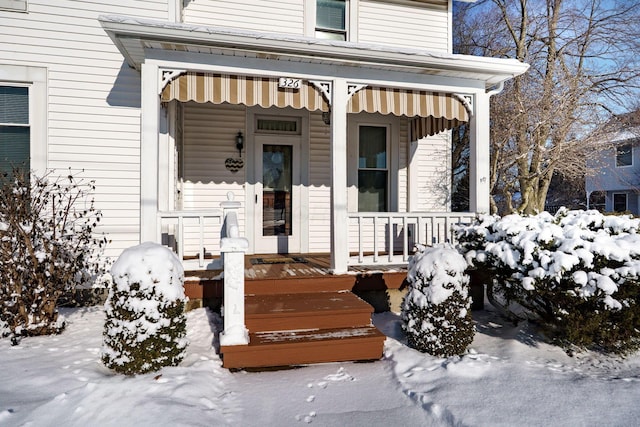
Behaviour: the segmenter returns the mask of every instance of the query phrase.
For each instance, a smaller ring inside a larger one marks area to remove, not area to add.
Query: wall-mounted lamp
[[[235,142],[236,148],[239,152],[240,158],[244,145],[244,139],[243,135],[241,131],[239,131],[235,138]]]
[[[322,118],[323,122],[327,125],[330,125],[331,112],[322,112]]]

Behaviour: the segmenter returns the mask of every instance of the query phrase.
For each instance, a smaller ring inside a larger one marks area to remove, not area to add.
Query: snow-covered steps
[[[381,357],[385,338],[371,323],[372,307],[350,292],[327,292],[257,295],[247,295],[245,309],[246,325],[250,333],[250,343],[246,346],[221,346],[223,366],[229,368],[255,368],[284,366],[343,361],[376,360]]]
[[[303,330],[272,332],[251,333],[249,346],[230,346],[222,348],[223,366],[227,368],[260,368],[286,366],[294,366],[308,364],[347,361],[360,361],[377,360],[381,358],[383,345],[385,338],[373,325],[347,328]]]

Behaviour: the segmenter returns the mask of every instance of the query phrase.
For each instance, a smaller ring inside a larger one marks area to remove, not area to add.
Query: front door
[[[255,221],[255,253],[295,253],[300,251],[300,140],[300,136],[262,135],[256,135],[256,150]]]

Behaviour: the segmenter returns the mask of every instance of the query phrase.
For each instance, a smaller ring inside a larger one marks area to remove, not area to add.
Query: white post
[[[489,130],[490,108],[489,101],[491,94],[479,93],[474,96],[474,114],[470,122],[470,157],[469,161],[470,175],[469,185],[470,211],[478,213],[490,213],[490,134]]]
[[[143,62],[141,78],[141,134],[140,167],[140,242],[154,241],[156,237],[158,204],[158,165],[159,157],[158,144],[160,104],[159,89],[159,70],[156,64]]]
[[[237,210],[240,206],[240,202],[235,202],[232,192],[227,194],[228,200],[220,204],[223,209],[223,231],[220,246],[220,250],[223,261],[224,289],[223,306],[224,331],[220,335],[220,342],[221,346],[244,345],[249,344],[249,335],[245,325],[244,284],[244,255],[248,248],[248,240],[239,236],[237,216]]]
[[[331,176],[331,269],[334,274],[347,274],[349,253],[348,242],[347,188],[347,108],[348,94],[347,83],[345,79],[335,78],[332,85],[330,154]]]

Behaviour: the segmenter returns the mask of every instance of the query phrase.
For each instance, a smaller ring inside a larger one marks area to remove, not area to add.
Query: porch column
[[[347,83],[345,79],[337,78],[333,80],[331,95],[330,163],[331,171],[331,269],[334,274],[343,274],[347,272],[349,252],[348,247],[347,184],[347,103],[348,99],[347,88]]]
[[[159,89],[159,71],[158,66],[152,63],[143,63],[141,75],[141,138],[140,161],[140,242],[156,241],[157,226],[158,198],[158,144],[160,104]]]
[[[470,212],[485,213],[490,213],[490,134],[489,130],[490,108],[489,103],[490,95],[485,93],[477,93],[474,98],[474,113],[470,121],[470,157],[469,161],[470,175],[469,187],[470,207]]]

